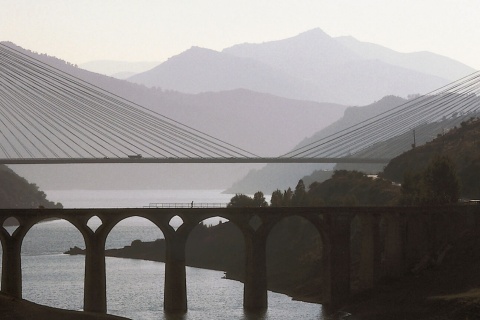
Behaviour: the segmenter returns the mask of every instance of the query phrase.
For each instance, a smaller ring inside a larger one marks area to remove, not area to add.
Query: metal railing
[[[193,202],[189,203],[151,203],[147,206],[143,207],[146,208],[226,208],[228,203],[198,203]]]

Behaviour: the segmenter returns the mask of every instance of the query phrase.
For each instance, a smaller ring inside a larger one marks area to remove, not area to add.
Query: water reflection
[[[242,320],[266,320],[268,317],[268,310],[266,309],[267,310],[254,311],[256,312],[249,311],[245,311],[243,316]]]
[[[167,320],[187,320],[187,314],[184,313],[178,314],[164,313],[164,319]]]
[[[249,311],[245,311],[239,320],[268,320],[268,310],[262,310],[258,311],[254,311],[256,312]],[[187,313],[175,314],[168,313],[164,313],[164,320],[187,320],[191,319],[188,314],[188,311]]]

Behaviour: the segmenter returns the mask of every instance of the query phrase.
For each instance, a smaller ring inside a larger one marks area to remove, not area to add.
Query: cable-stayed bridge
[[[148,109],[41,62],[4,44],[0,44],[0,164],[78,163],[387,163],[390,159],[415,145],[431,140],[446,129],[478,114],[480,103],[478,95],[480,87],[480,71],[457,81],[338,132],[306,144],[279,157],[262,157]]]

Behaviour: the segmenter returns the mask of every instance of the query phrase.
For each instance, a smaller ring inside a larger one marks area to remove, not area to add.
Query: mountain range
[[[347,105],[365,105],[389,95],[405,96],[418,93],[424,94],[458,78],[474,72],[472,68],[451,59],[428,52],[410,53],[400,53],[377,45],[361,42],[350,37],[333,38],[319,29],[314,29],[291,38],[257,44],[240,44],[225,49],[220,52],[203,48],[194,47],[171,58],[151,70],[131,76],[128,81],[164,89],[192,93],[211,91],[215,92],[239,88],[243,88],[289,98],[337,103]]]

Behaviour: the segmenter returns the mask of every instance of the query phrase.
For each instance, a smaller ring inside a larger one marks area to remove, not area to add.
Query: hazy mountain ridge
[[[414,93],[426,93],[447,83],[448,81],[432,75],[421,72],[417,69],[408,69],[403,66],[390,63],[359,54],[319,29],[314,29],[288,39],[258,44],[248,44],[238,45],[222,50],[224,52],[246,58],[251,58],[265,63],[280,69],[298,78],[305,79],[316,84],[319,92],[317,98],[321,101],[329,101],[352,105],[364,105],[388,95],[404,96]]]
[[[121,61],[99,60],[95,60],[79,64],[78,67],[85,70],[113,77],[119,79],[125,79],[134,75],[138,73],[147,71],[155,67],[162,62],[158,61],[139,61],[137,62]]]
[[[194,47],[170,59],[151,70],[135,75],[127,80],[149,86],[192,93],[228,90],[243,88],[289,98],[337,103],[349,105],[366,105],[387,95],[406,96],[410,94],[429,92],[448,83],[451,79],[442,78],[441,75],[467,75],[474,70],[456,61],[438,55],[426,53],[402,54],[379,46],[373,48],[368,55],[362,48],[368,44],[360,42],[356,43],[340,38],[332,38],[320,29],[314,29],[287,39],[254,44],[237,44],[220,52],[208,49]],[[437,68],[440,63],[441,68],[452,72],[437,72],[433,74],[426,72]],[[381,59],[385,56],[396,56],[400,59]],[[412,63],[417,57],[422,58],[421,63]],[[432,58],[436,63],[426,63]],[[404,57],[408,62],[401,61]]]
[[[300,78],[296,78],[253,59],[242,58],[208,49],[193,47],[188,50],[171,58],[149,71],[135,75],[126,80],[151,87],[159,87],[192,94],[213,91],[217,92],[226,90],[245,89],[279,95],[283,97],[298,99],[314,99],[316,86]]]
[[[374,60],[379,60],[394,65],[432,75],[453,81],[465,76],[475,71],[474,69],[460,62],[454,60],[450,58],[426,51],[407,53],[403,53],[372,43],[362,42],[350,36],[334,37],[335,40],[365,59]]]
[[[150,89],[144,86],[87,71],[59,59],[25,50],[12,44],[7,44],[17,50],[95,85],[192,127],[257,154],[274,156],[287,151],[300,140],[316,131],[318,127],[325,126],[341,116],[345,106],[280,98],[267,94],[244,90],[192,95],[163,90],[159,88]],[[213,165],[96,165],[20,166],[10,166],[21,175],[41,186],[43,190],[62,189],[160,189],[164,188],[179,189],[188,189],[205,188],[220,189],[226,187],[258,165],[231,165],[227,166]],[[282,125],[265,126],[266,123],[277,123]]]

